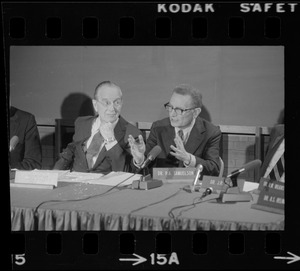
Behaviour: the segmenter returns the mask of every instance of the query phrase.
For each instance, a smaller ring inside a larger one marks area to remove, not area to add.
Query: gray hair
[[[199,89],[193,87],[187,84],[183,84],[176,86],[173,91],[173,93],[176,93],[182,95],[188,95],[191,97],[192,101],[194,107],[198,108],[202,108],[202,95]]]

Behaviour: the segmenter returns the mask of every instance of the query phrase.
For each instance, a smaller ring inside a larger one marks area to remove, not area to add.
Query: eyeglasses
[[[100,100],[95,100],[98,102],[104,106],[105,107],[109,107],[112,103],[114,107],[120,107],[122,104],[122,100],[123,99],[119,98],[113,101],[113,102],[106,99]]]
[[[181,115],[190,110],[192,110],[196,108],[197,107],[187,109],[175,108],[168,103],[164,104],[165,109],[170,113],[174,110],[177,115]]]

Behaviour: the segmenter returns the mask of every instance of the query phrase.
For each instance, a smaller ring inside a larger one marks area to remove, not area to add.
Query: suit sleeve
[[[36,123],[34,115],[30,115],[25,129],[24,146],[24,154],[23,159],[21,162],[17,162],[11,165],[12,168],[16,168],[25,170],[40,169],[42,168],[42,152],[40,139],[39,134]]]
[[[78,141],[82,139],[82,124],[81,126],[82,121],[81,117],[79,117],[75,120],[74,125],[74,129],[75,129],[73,137],[73,142],[74,142]]]
[[[217,128],[207,142],[203,153],[202,158],[196,156],[196,164],[202,163],[203,167],[203,173],[201,174],[205,175],[218,176],[220,171],[219,151],[220,147],[221,132],[219,128]]]
[[[152,149],[157,145],[157,136],[155,127],[155,123],[153,123],[151,127],[149,135],[147,140],[146,141],[146,146],[145,157],[147,157],[147,156]],[[152,161],[145,170],[145,174],[148,174],[150,171],[150,167],[151,169],[154,165],[156,160]],[[135,172],[136,172],[139,170],[134,164],[132,159],[131,167],[132,167]]]
[[[58,170],[67,170],[71,169],[74,161],[75,153],[75,147],[76,149],[74,142],[79,141],[80,137],[80,129],[77,127],[80,126],[80,117],[76,119],[74,123],[74,127],[75,131],[73,137],[73,141],[67,145],[67,147],[59,154],[59,158],[56,162],[53,168],[53,169]]]
[[[147,156],[150,151],[156,146],[158,141],[157,139],[157,135],[155,127],[155,123],[153,123],[151,127],[149,136],[147,140],[146,146],[146,150],[145,155]]]
[[[55,164],[53,168],[53,169],[58,170],[68,170],[72,168],[75,156],[75,148],[76,150],[75,142],[82,140],[86,131],[84,131],[84,127],[85,117],[79,117],[75,120],[74,125],[74,130],[73,138],[72,142],[68,144],[66,148],[60,153],[59,158]]]
[[[60,153],[58,161],[55,164],[53,169],[58,170],[67,170],[71,168],[72,168],[73,163],[75,154],[75,146],[73,142],[71,143],[69,143],[62,153]]]

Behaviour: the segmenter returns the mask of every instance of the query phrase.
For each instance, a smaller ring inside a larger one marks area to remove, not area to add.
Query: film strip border
[[[128,3],[90,3],[86,4],[74,3],[35,3],[13,4],[6,3],[2,6],[4,14],[4,28],[5,44],[23,45],[27,44],[44,45],[48,44],[55,45],[63,44],[74,45],[88,44],[93,45],[125,44],[143,45],[160,44],[195,45],[208,44],[231,45],[247,44],[249,45],[266,44],[279,45],[288,39],[296,39],[298,36],[291,34],[298,31],[289,27],[297,22],[300,6],[296,3],[231,3],[225,4],[218,3],[202,4],[198,3],[190,4]]]
[[[203,232],[179,232],[175,234],[166,232],[153,232],[146,234],[142,232],[79,232],[75,234],[71,232],[44,232],[40,233],[29,232],[25,233],[13,233],[11,242],[12,250],[11,258],[15,270],[22,269],[23,264],[26,268],[43,269],[47,262],[47,269],[66,266],[70,268],[87,264],[88,268],[108,269],[112,267],[127,268],[138,266],[142,268],[156,269],[160,267],[171,268],[189,267],[195,269],[223,268],[228,269],[234,264],[235,268],[241,268],[246,266],[250,269],[256,269],[258,260],[260,269],[268,268],[274,265],[274,259],[281,253],[285,246],[282,241],[282,233],[276,232],[245,233],[239,232],[231,232],[210,234]],[[275,263],[283,266],[287,262]],[[208,262],[209,259],[214,259],[214,262]],[[292,261],[288,257],[286,261]]]
[[[159,4],[155,3],[2,3],[4,45],[4,52],[7,58],[5,63],[7,73],[9,77],[9,47],[16,45],[257,45],[285,45],[285,89],[289,96],[286,100],[286,114],[294,122],[300,114],[297,110],[299,100],[295,95],[299,89],[300,81],[297,68],[300,59],[299,54],[300,19],[299,12],[300,3],[292,2],[270,3],[222,3],[206,4],[192,2],[188,5],[177,3]],[[287,264],[298,258],[288,252],[299,251],[299,223],[295,214],[297,182],[294,187],[287,186],[286,230],[282,232],[126,232],[15,232],[11,233],[10,252],[10,261],[14,269],[34,268],[32,269],[55,268],[67,269],[86,268],[105,269],[152,268],[177,269],[242,268],[246,266],[253,269],[284,268],[295,267]],[[134,258],[147,261],[139,263]],[[5,89],[9,87],[3,84]]]

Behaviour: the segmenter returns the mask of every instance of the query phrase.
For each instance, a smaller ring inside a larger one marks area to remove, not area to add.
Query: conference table
[[[113,186],[94,184],[65,182],[61,182],[55,189],[43,189],[10,187],[11,211],[11,231],[97,231],[101,230],[120,231],[191,231],[262,230],[284,230],[284,215],[250,208],[257,201],[258,195],[251,192],[252,198],[251,202],[220,202],[220,200],[207,197],[201,199],[201,192],[189,192],[183,189],[188,184],[177,182],[164,182],[162,186],[148,190],[142,190],[132,189],[130,185],[124,186]]]

